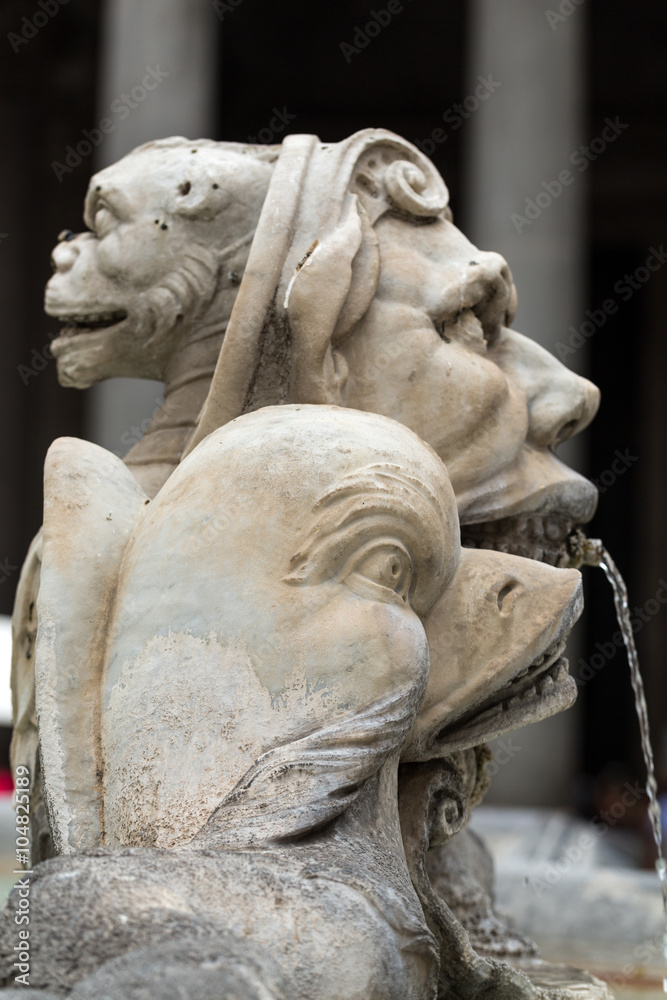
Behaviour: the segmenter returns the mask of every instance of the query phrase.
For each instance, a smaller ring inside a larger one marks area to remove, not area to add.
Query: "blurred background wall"
[[[50,252],[61,228],[79,229],[88,176],[143,141],[171,134],[278,143],[287,132],[314,132],[334,142],[368,125],[390,128],[418,144],[440,168],[450,188],[455,219],[476,243],[507,256],[519,289],[517,328],[549,347],[569,366],[588,375],[602,388],[603,404],[592,429],[564,456],[604,488],[590,534],[602,536],[624,573],[642,621],[638,642],[648,689],[655,742],[663,773],[667,764],[667,685],[663,676],[667,612],[654,598],[667,574],[667,527],[664,510],[667,421],[667,354],[663,333],[667,270],[649,271],[645,261],[667,236],[665,157],[667,115],[666,6],[655,0],[392,0],[390,21],[375,35],[363,31],[373,13],[387,10],[386,1],[342,0],[330,5],[304,0],[67,0],[4,0],[0,38],[0,130],[5,155],[0,159],[0,411],[3,416],[0,542],[0,613],[10,614],[21,561],[41,519],[42,462],[50,441],[66,433],[90,438],[122,455],[125,441],[142,433],[160,401],[160,384],[118,379],[83,393],[59,387],[47,346],[56,326],[41,312]],[[602,669],[589,666],[617,629],[608,588],[599,572],[586,573],[587,612],[572,645],[573,673],[586,677],[576,709],[517,734],[514,743],[521,748],[495,777],[492,802],[572,806],[591,813],[606,781],[643,776],[625,654],[604,657]],[[110,113],[116,127],[87,153],[65,157]],[[141,93],[141,81],[149,67],[163,74],[158,88]],[[278,134],[269,127],[276,108],[289,122]],[[610,299],[617,308],[611,314],[601,308]]]

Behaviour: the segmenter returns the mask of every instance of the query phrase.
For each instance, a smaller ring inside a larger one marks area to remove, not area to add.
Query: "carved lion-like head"
[[[107,377],[126,376],[163,379],[171,355],[196,327],[222,325],[231,312],[256,224],[267,191],[277,153],[275,149],[176,137],[147,143],[92,177],[84,205],[84,220],[89,231],[76,234],[65,229],[51,258],[55,272],[46,288],[45,310],[65,325],[52,347],[62,385],[84,388]]]
[[[242,413],[277,403],[326,403],[383,414],[405,423],[436,450],[448,467],[463,524],[473,525],[465,541],[559,564],[568,561],[567,540],[573,526],[590,520],[597,500],[595,488],[555,458],[553,448],[585,427],[596,411],[600,393],[534,342],[511,328],[517,300],[509,267],[499,254],[480,251],[453,225],[445,183],[428,159],[407,141],[382,129],[366,129],[339,143],[322,143],[313,135],[288,135],[280,149],[174,138],[145,145],[92,179],[84,216],[91,231],[77,236],[67,232],[53,255],[56,271],[47,288],[46,311],[66,322],[64,333],[54,342],[61,383],[81,387],[114,375],[167,379],[189,378],[193,367],[203,380],[186,413],[178,414],[182,431],[160,475],[173,470],[182,453],[215,429]],[[178,352],[196,339],[212,347],[204,367]]]

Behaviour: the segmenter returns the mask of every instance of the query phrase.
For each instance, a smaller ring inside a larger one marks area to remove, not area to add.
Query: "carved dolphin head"
[[[149,503],[122,462],[94,445],[65,438],[55,443],[47,457],[44,560],[40,593],[36,679],[39,726],[54,835],[59,851],[100,843],[175,846],[192,840],[214,810],[230,818],[226,836],[251,840],[303,832],[340,814],[374,773],[399,755],[415,725],[407,750],[420,757],[436,754],[425,745],[453,720],[463,720],[549,648],[578,611],[578,576],[491,551],[461,552],[455,499],[442,461],[410,429],[386,417],[331,406],[268,407],[232,421],[206,437]]]

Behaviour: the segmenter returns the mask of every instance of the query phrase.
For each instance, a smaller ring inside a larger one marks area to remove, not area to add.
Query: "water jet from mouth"
[[[571,554],[570,565],[575,569],[583,565],[598,566],[603,570],[612,588],[617,618],[626,648],[631,674],[631,678],[640,730],[642,750],[647,772],[647,794],[649,801],[649,817],[657,852],[656,869],[660,880],[665,920],[663,943],[663,954],[667,966],[667,862],[664,857],[662,826],[653,752],[650,736],[647,703],[632,627],[627,587],[611,556],[600,539],[589,539],[578,529],[569,537],[568,544]],[[663,990],[667,994],[667,977],[663,981]]]

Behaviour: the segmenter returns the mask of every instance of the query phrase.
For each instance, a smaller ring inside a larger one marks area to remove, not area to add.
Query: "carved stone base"
[[[568,966],[543,961],[534,942],[507,926],[494,910],[494,865],[492,856],[483,839],[467,828],[443,846],[430,850],[426,856],[426,866],[433,890],[449,907],[466,932],[476,953],[494,964],[500,962],[521,971],[538,991],[538,996],[550,1000],[611,1000],[613,993],[606,984],[588,972]]]
[[[563,965],[556,965],[537,959],[523,959],[513,964],[527,975],[531,982],[542,991],[551,1000],[611,1000],[614,994],[606,983],[586,971]]]

